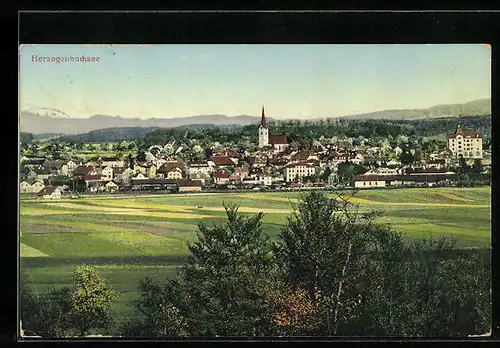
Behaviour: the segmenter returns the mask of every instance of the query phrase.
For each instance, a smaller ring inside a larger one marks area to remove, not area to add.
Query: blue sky
[[[141,118],[160,117],[170,118],[205,114],[248,115],[259,115],[263,103],[266,108],[266,114],[275,118],[321,118],[391,109],[424,108],[439,104],[459,103],[491,97],[491,49],[486,45],[199,45],[133,45],[97,46],[83,45],[23,45],[20,49],[20,110],[32,110],[42,108],[53,108],[64,111],[74,117],[89,117],[96,114]],[[100,62],[33,62],[34,56],[100,56]]]

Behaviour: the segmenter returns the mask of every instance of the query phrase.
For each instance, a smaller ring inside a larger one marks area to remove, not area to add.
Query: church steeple
[[[263,128],[267,128],[267,125],[265,116],[264,105],[262,106],[261,123],[261,127]]]
[[[259,147],[267,147],[269,144],[269,129],[268,131],[265,115],[264,106],[262,106],[261,124],[259,128]]]

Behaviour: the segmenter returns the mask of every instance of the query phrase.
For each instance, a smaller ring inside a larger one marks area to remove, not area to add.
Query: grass
[[[225,219],[223,203],[239,205],[239,211],[248,216],[263,210],[263,231],[275,241],[300,196],[300,192],[252,193],[234,193],[194,195],[171,194],[142,197],[132,196],[84,198],[79,200],[35,201],[22,201],[20,207],[21,270],[28,274],[38,291],[47,291],[47,286],[61,287],[71,285],[73,269],[80,264],[91,264],[97,267],[119,293],[115,308],[118,322],[124,321],[132,311],[131,302],[137,295],[137,281],[146,275],[156,280],[162,280],[174,274],[177,267],[185,261],[188,254],[187,242],[196,240],[197,225],[201,222],[208,225],[224,223]],[[353,202],[359,204],[361,210],[380,210],[384,213],[377,222],[390,225],[412,240],[433,236],[453,236],[462,248],[489,248],[491,244],[491,188],[435,188],[359,191]]]

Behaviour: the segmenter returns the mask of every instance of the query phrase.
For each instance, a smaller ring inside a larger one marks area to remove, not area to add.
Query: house
[[[129,168],[123,167],[112,167],[113,171],[113,179],[115,179],[121,181],[127,180],[129,179],[131,174],[131,170]]]
[[[73,176],[78,177],[82,177],[85,175],[90,175],[91,172],[94,171],[95,167],[91,165],[79,165],[72,171]]]
[[[224,185],[229,183],[230,173],[225,171],[216,171],[212,173],[213,177],[214,184],[217,185]]]
[[[188,170],[190,176],[192,175],[199,174],[208,175],[212,172],[212,168],[209,166],[207,162],[192,161],[187,164]]]
[[[157,174],[161,174],[164,178],[171,179],[181,179],[185,177],[186,172],[184,163],[177,161],[173,162],[167,162],[162,165],[157,171]]]
[[[229,180],[232,182],[240,182],[249,175],[249,174],[248,170],[241,167],[236,167],[234,171],[230,176]]]
[[[31,185],[31,189],[30,189],[32,193],[38,193],[45,188],[45,186],[42,182],[38,181],[36,181]]]
[[[202,190],[203,182],[200,180],[180,179],[177,180],[177,181],[179,189],[179,192],[198,192]]]
[[[211,156],[210,159],[210,161],[212,161],[216,167],[221,168],[225,168],[230,166],[234,166],[237,164],[234,160],[227,156]]]
[[[231,159],[235,164],[238,164],[239,160],[239,156],[240,158],[238,151],[233,149],[224,149],[224,150],[214,153],[213,156],[218,157],[227,157]]]
[[[112,181],[110,181],[105,184],[106,190],[112,193],[118,190],[119,189],[119,185]]]
[[[453,155],[453,157],[457,158],[461,156],[465,158],[483,158],[483,142],[482,135],[476,132],[461,126],[459,123],[454,133],[448,134],[447,139],[447,148]]]
[[[83,181],[84,179],[87,188],[90,192],[94,192],[98,191],[98,188],[104,186],[105,182],[99,174],[97,175],[92,175],[88,174],[90,175],[84,175],[83,177]]]
[[[292,156],[292,159],[300,162],[304,162],[316,160],[319,160],[318,155],[312,151],[300,151],[298,152]]]
[[[362,153],[355,151],[353,151],[349,153],[349,161],[355,164],[359,164],[358,165],[364,161],[364,157]]]
[[[106,167],[102,169],[101,176],[102,180],[106,180],[110,181],[111,180],[114,178],[114,172],[113,167],[110,166],[106,166]],[[124,167],[119,167],[122,168]]]
[[[145,175],[146,177],[153,178],[156,176],[156,166],[149,162],[145,162],[139,161],[134,164],[134,170]]]
[[[45,199],[56,199],[61,197],[62,193],[61,189],[59,187],[55,186],[48,186],[38,193],[38,195],[43,197]]]
[[[367,188],[380,187],[384,187],[386,186],[386,182],[391,177],[384,175],[358,175],[354,177],[354,187],[357,188]]]
[[[263,174],[265,175],[257,176],[256,179],[259,183],[260,184],[266,186],[271,186],[272,184],[273,179],[271,175],[269,175]]]
[[[310,164],[306,163],[302,163],[294,163],[286,165],[284,170],[285,178],[285,182],[299,181],[303,180],[301,179],[315,174],[316,170],[314,166]]]
[[[123,160],[116,157],[102,157],[100,162],[101,166],[105,167],[109,166],[110,167],[124,167],[124,162]]]
[[[21,194],[32,193],[31,188],[31,184],[30,184],[26,181],[22,181],[20,184],[20,192]]]
[[[164,158],[157,158],[156,161],[156,166],[157,168],[161,168],[162,165],[168,161]]]
[[[76,168],[78,165],[73,161],[71,160],[66,163],[66,164],[68,171],[69,172],[73,172]]]
[[[106,186],[105,186],[107,182],[103,180],[100,180],[96,181],[91,181],[87,183],[87,190],[93,193],[98,192],[102,192],[106,190]]]
[[[38,180],[42,180],[47,179],[52,175],[52,173],[49,169],[45,169],[43,168],[41,169],[36,169],[32,170],[34,171],[36,175],[36,179]]]

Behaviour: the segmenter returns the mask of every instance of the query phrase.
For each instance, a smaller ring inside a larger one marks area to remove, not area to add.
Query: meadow
[[[115,307],[118,322],[124,320],[132,309],[130,303],[136,296],[137,281],[145,275],[160,281],[175,274],[176,268],[185,261],[187,254],[187,242],[195,240],[199,221],[209,225],[225,222],[224,203],[238,205],[241,213],[247,214],[264,213],[263,230],[272,239],[277,239],[281,228],[285,224],[300,196],[300,192],[233,192],[212,194],[174,194],[139,196],[96,197],[76,199],[44,200],[21,200],[20,205],[20,240],[21,272],[28,274],[35,291],[46,292],[49,286],[58,287],[71,285],[73,268],[80,264],[90,264],[98,268],[119,294]],[[440,188],[388,189],[359,191],[352,201],[363,210],[378,210],[383,213],[378,222],[390,225],[414,241],[426,237],[451,236],[455,237],[459,247],[488,249],[491,245],[491,187],[474,188]]]

